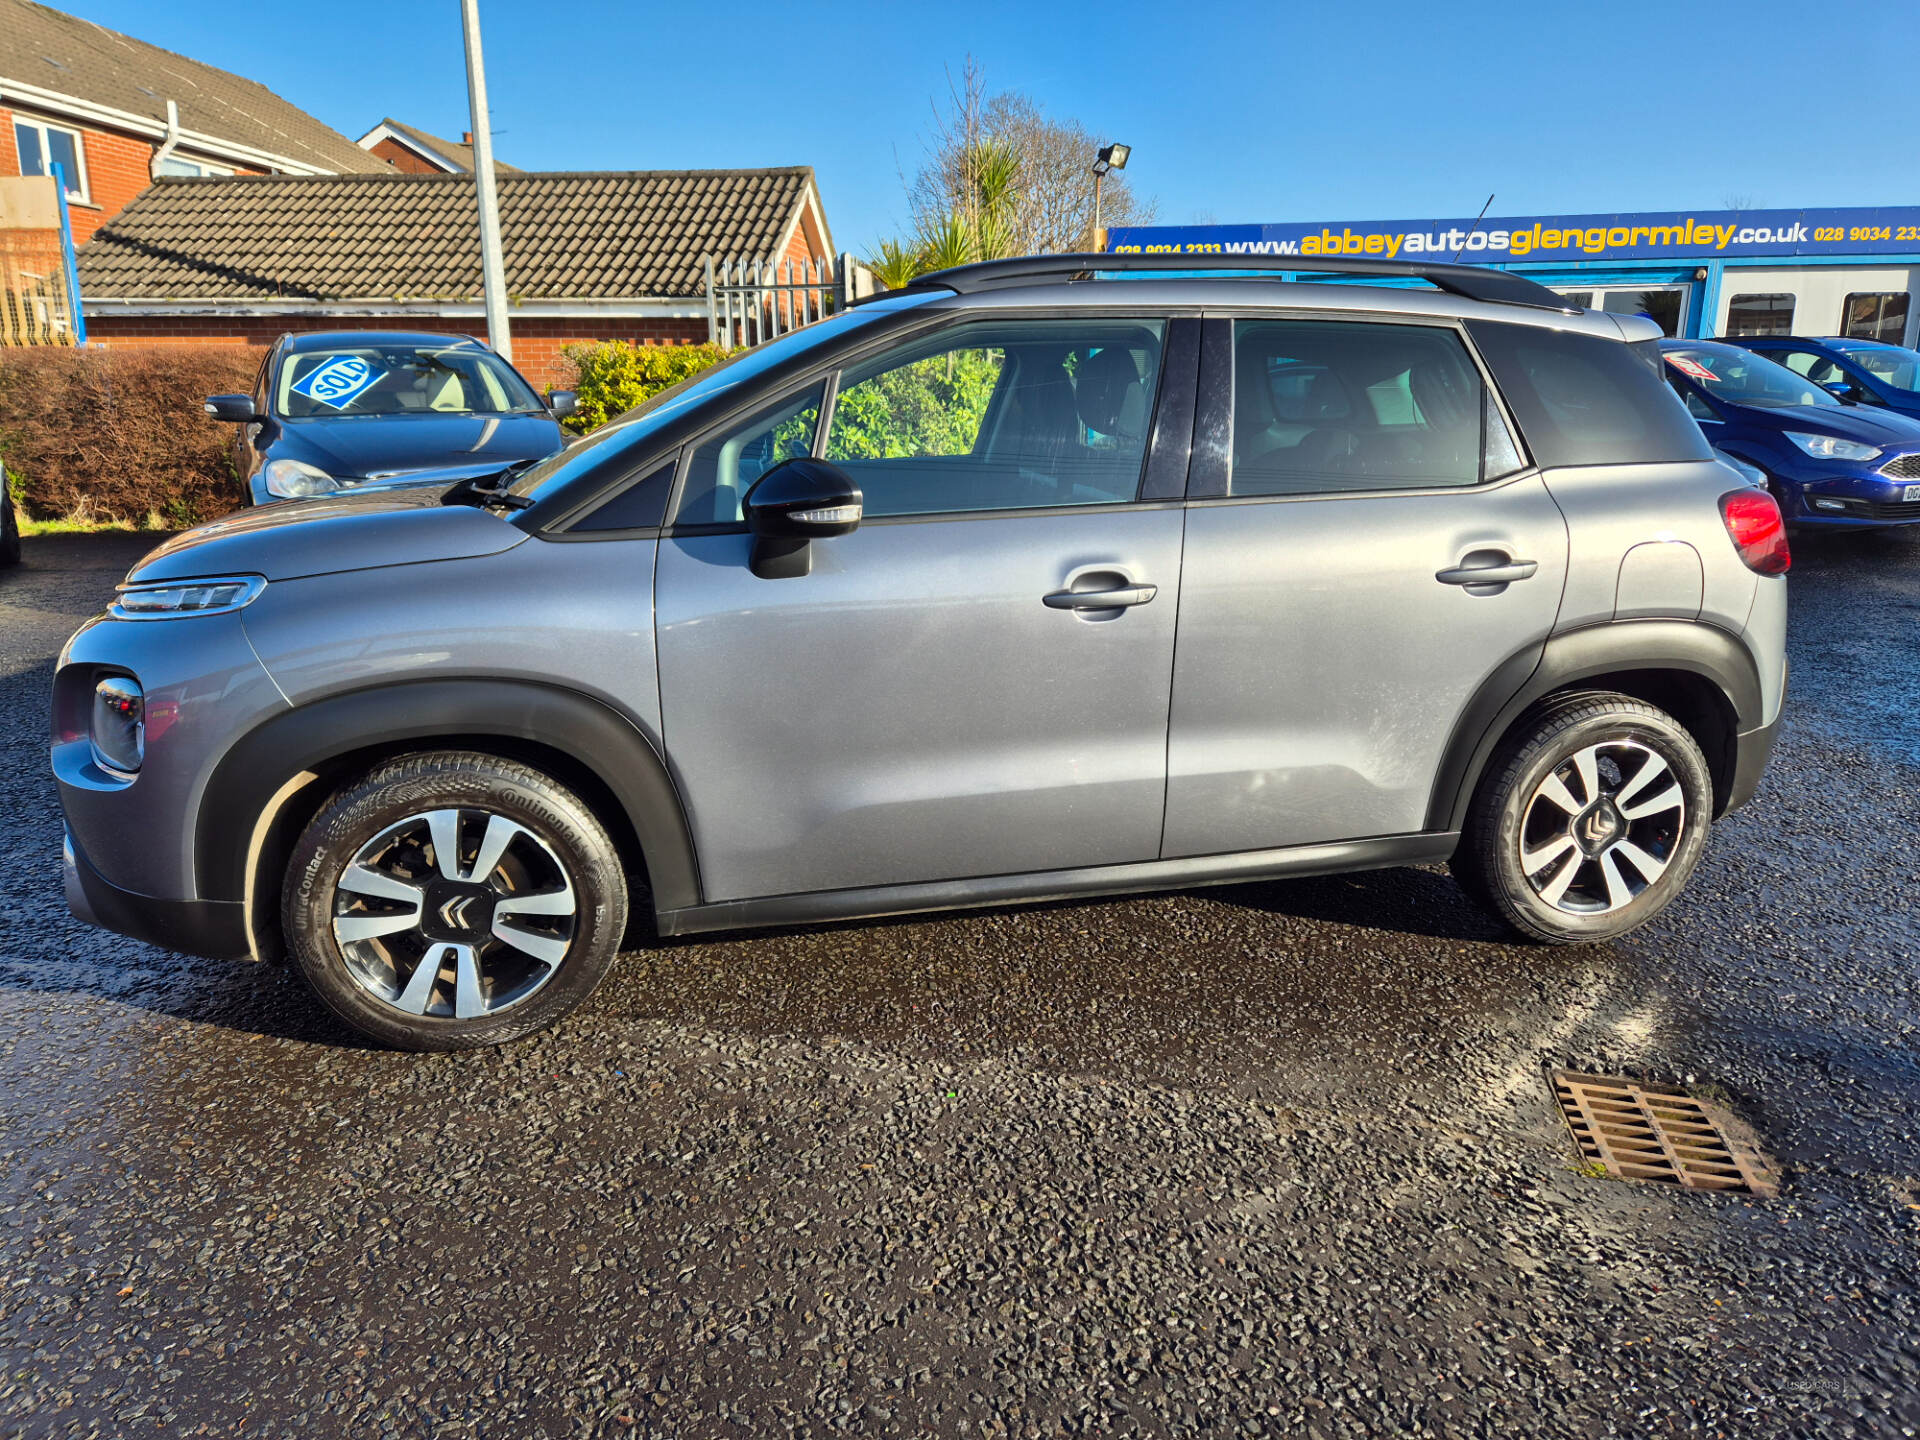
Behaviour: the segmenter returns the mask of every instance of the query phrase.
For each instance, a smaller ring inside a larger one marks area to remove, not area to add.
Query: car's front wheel
[[[1542,707],[1494,760],[1477,791],[1452,869],[1467,890],[1524,935],[1541,942],[1565,944],[1605,941],[1638,927],[1658,914],[1683,888],[1702,852],[1714,802],[1710,773],[1695,739],[1672,716],[1649,704],[1615,693],[1591,692],[1562,696]]]
[[[363,1035],[395,1048],[432,1052],[503,1044],[554,1023],[589,997],[614,960],[626,924],[627,889],[619,852],[589,808],[567,789],[528,766],[480,753],[447,751],[405,757],[381,765],[333,797],[306,828],[290,859],[281,906],[287,951],[327,1007]]]

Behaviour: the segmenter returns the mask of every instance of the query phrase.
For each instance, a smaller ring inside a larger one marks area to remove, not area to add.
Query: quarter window
[[[976,322],[921,339],[843,373],[825,442],[824,458],[842,467],[861,486],[867,517],[1045,508],[1131,502],[1138,494],[1164,339],[1164,321],[1090,320]]]
[[[1730,335],[1757,335],[1790,334],[1793,329],[1795,296],[1789,293],[1741,294],[1733,296],[1729,302],[1726,333]]]
[[[1233,458],[1229,494],[1249,496],[1468,485],[1521,468],[1520,453],[1458,335],[1448,328],[1346,322],[1242,320],[1234,328]]]
[[[742,519],[742,497],[765,472],[784,460],[811,455],[817,435],[825,387],[823,382],[757,412],[700,445],[692,455],[676,522],[689,525],[735,524]]]
[[[82,143],[78,132],[43,122],[15,117],[14,131],[21,176],[51,175],[51,165],[60,164],[65,178],[67,199],[86,203],[88,195]]]
[[[1898,346],[1904,342],[1908,318],[1910,298],[1907,292],[1883,293],[1858,293],[1847,295],[1842,312],[1842,332],[1845,337],[1880,341]]]
[[[1543,325],[1474,320],[1466,325],[1501,391],[1535,461],[1541,467],[1673,462],[1712,458],[1700,430],[1665,383],[1654,341],[1626,344],[1597,335]]]

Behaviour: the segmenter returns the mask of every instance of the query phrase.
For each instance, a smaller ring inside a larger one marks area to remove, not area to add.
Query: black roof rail
[[[1102,272],[1128,271],[1156,273],[1214,271],[1284,272],[1294,276],[1345,275],[1385,278],[1401,277],[1426,280],[1440,290],[1469,299],[1571,312],[1578,310],[1562,296],[1524,276],[1486,266],[1357,257],[1279,256],[1267,254],[1069,253],[996,259],[931,272],[913,279],[908,289],[943,288],[963,295],[1055,279],[1086,280]]]

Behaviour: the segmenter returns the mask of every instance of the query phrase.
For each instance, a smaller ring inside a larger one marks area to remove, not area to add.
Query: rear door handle
[[[1108,610],[1147,604],[1157,595],[1157,586],[1149,583],[1094,591],[1063,590],[1043,595],[1043,603],[1049,608],[1073,610]]]
[[[1435,578],[1442,583],[1476,589],[1481,586],[1496,587],[1531,578],[1538,570],[1538,563],[1530,560],[1513,560],[1503,552],[1477,552],[1464,558],[1470,562],[1483,555],[1492,563],[1466,563],[1438,572]]]

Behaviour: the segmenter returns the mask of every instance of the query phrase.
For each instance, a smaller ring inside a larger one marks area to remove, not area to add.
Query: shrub
[[[250,389],[260,353],[243,346],[161,346],[133,348],[32,347],[0,349],[0,451],[23,511],[37,519],[67,518],[186,526],[226,514],[247,501],[229,458],[235,428],[205,415],[202,404],[206,395]]]
[[[561,348],[564,362],[572,368],[577,409],[564,423],[570,429],[581,434],[631,409],[657,393],[729,357],[729,350],[715,345],[638,345],[621,341],[570,344]]]

